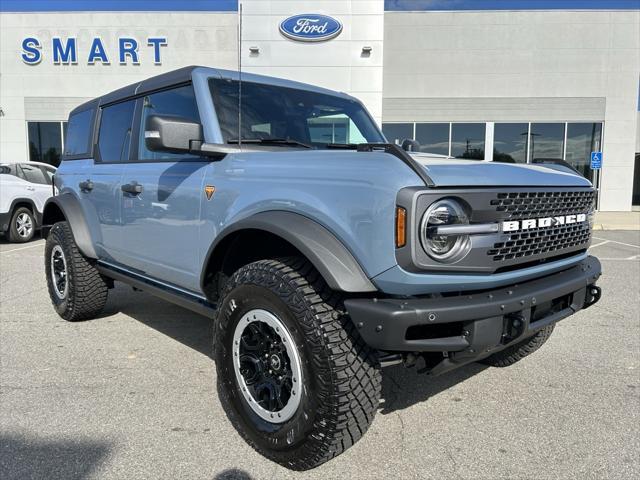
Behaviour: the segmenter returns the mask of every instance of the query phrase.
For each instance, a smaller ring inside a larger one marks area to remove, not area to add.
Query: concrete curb
[[[609,231],[613,230],[634,231],[640,231],[640,225],[634,225],[624,224],[620,225],[612,224],[594,224],[593,229],[595,231]]]
[[[635,211],[627,212],[614,212],[598,211],[595,215],[593,230],[615,230],[640,231],[640,212]]]

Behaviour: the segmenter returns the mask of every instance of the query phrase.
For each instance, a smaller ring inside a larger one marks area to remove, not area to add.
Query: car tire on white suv
[[[28,207],[18,207],[14,212],[11,218],[8,234],[9,240],[12,242],[21,243],[26,242],[32,239],[34,235],[36,227],[36,221],[33,213]]]

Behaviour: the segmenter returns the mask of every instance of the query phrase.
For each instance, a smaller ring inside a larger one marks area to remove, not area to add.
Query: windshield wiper
[[[358,145],[359,144],[351,143],[327,143],[325,148],[332,149],[357,149]]]
[[[298,146],[309,149],[315,148],[308,144],[295,140],[291,139],[279,138],[242,138],[241,143],[254,144],[277,145]],[[240,143],[238,138],[234,138],[227,140],[227,143],[238,144]]]

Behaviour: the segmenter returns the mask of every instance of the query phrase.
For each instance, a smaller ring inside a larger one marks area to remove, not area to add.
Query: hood
[[[512,186],[534,187],[538,186],[559,187],[589,187],[593,185],[587,179],[563,166],[552,164],[514,164],[473,160],[462,160],[411,153],[412,157],[423,166],[437,187],[479,187]]]

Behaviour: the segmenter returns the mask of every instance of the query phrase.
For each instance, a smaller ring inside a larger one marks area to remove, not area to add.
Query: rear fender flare
[[[90,228],[79,200],[69,192],[49,198],[45,204],[43,216],[43,227],[48,230],[55,222],[57,210],[60,210],[69,224],[75,241],[82,254],[89,258],[98,259],[94,244],[95,245]]]

